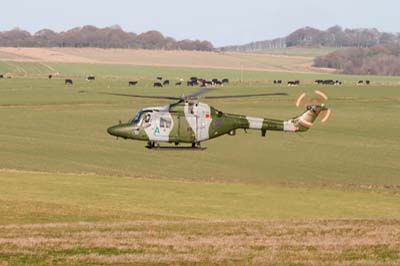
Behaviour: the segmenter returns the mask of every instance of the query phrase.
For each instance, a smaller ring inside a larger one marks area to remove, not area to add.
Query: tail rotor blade
[[[296,103],[296,107],[299,107],[306,96],[306,94],[304,91],[297,99]]]
[[[321,120],[322,124],[323,123],[327,122],[329,118],[331,115],[331,109],[327,109],[327,110],[323,112],[325,113],[323,118]]]
[[[324,93],[318,90],[315,90],[314,92],[316,96],[324,100],[324,101],[328,100],[328,96]]]

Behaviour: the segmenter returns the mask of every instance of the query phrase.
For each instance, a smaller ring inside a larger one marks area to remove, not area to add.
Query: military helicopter
[[[119,138],[146,141],[148,142],[146,147],[150,149],[159,148],[173,148],[171,147],[161,147],[159,143],[173,143],[177,146],[182,143],[187,143],[192,145],[180,148],[201,149],[201,142],[216,138],[227,134],[232,136],[236,134],[236,130],[241,129],[248,130],[246,129],[260,130],[263,137],[266,136],[267,131],[300,132],[304,132],[311,128],[314,122],[322,111],[326,113],[321,122],[326,122],[332,111],[319,101],[325,101],[329,98],[321,91],[315,91],[316,98],[312,103],[306,104],[306,111],[299,116],[286,120],[281,120],[265,118],[260,118],[228,113],[223,112],[205,103],[199,102],[199,99],[217,99],[240,98],[274,96],[287,96],[287,93],[270,93],[216,96],[211,96],[203,95],[211,89],[202,89],[187,96],[183,95],[179,97],[169,96],[152,96],[105,92],[97,92],[100,94],[138,98],[161,99],[173,100],[177,101],[164,106],[145,108],[137,112],[133,119],[126,123],[122,123],[109,127],[107,131],[111,135]],[[306,98],[306,94],[302,93],[296,101],[296,106],[299,107]]]

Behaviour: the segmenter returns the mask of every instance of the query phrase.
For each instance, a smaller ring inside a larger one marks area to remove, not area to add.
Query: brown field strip
[[[50,265],[57,261],[63,261],[64,265],[93,264],[155,264],[165,263],[175,265],[245,265],[337,265],[400,265],[400,220],[304,220],[250,221],[213,221],[191,220],[178,221],[160,220],[158,221],[138,221],[114,223],[77,223],[14,225],[0,226],[0,261],[17,262],[19,257],[27,261],[39,261],[46,265]]]
[[[332,72],[331,70],[314,68],[312,65],[313,58],[305,56],[270,54],[262,54],[223,52],[174,51],[154,50],[126,49],[73,48],[22,48],[0,47],[0,61],[28,62],[77,63],[106,64],[131,65],[171,67],[181,67],[198,68],[217,69],[258,71],[310,73]]]

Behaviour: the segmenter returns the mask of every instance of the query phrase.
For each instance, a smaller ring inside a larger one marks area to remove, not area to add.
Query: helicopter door
[[[170,141],[170,134],[172,130],[174,125],[173,122],[171,115],[169,112],[153,112],[148,120],[148,122],[146,122],[146,116],[143,123],[143,126],[145,130],[147,135],[151,141]]]
[[[195,133],[196,137],[196,141],[203,141],[209,139],[209,129],[212,121],[211,116],[211,111],[209,105],[202,103],[188,103],[185,107],[185,115],[190,126]]]

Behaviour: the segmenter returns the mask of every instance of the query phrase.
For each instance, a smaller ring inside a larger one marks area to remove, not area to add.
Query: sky
[[[89,25],[100,27],[119,25],[126,31],[140,33],[150,30],[157,30],[178,40],[187,39],[210,40],[216,47],[225,45],[242,44],[254,41],[282,37],[301,27],[310,26],[326,30],[329,26],[339,25],[345,28],[376,28],[382,31],[393,32],[400,32],[400,0],[383,0],[377,1],[363,0],[277,0],[273,1],[265,0],[202,0],[198,1],[186,0],[115,0],[111,1],[79,0],[56,1],[52,0],[14,0],[3,2],[0,9],[0,32],[17,27],[27,30],[32,33],[44,28],[48,28],[57,31],[64,31],[78,26]]]

